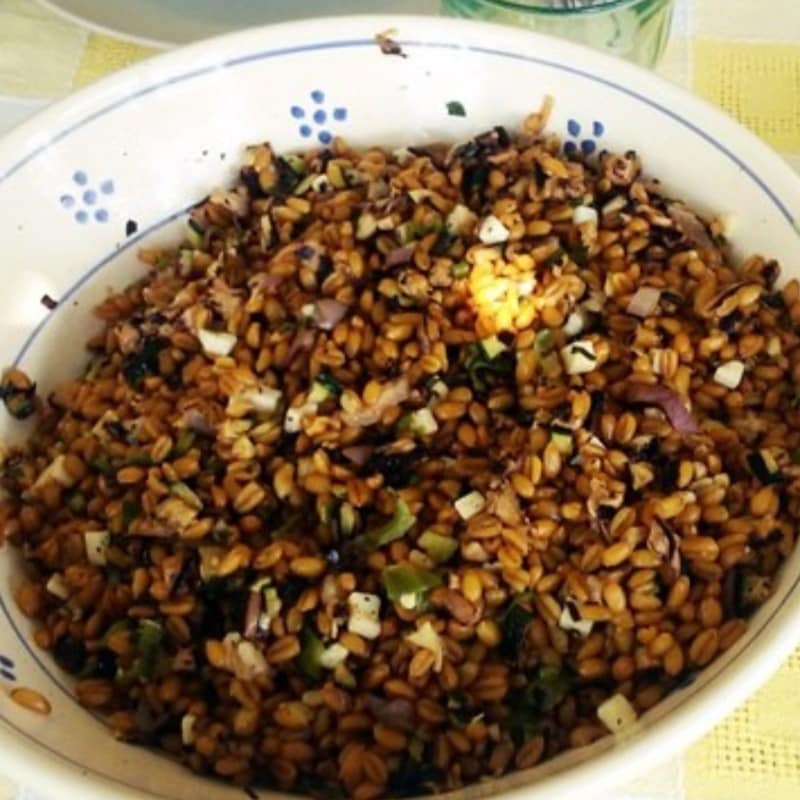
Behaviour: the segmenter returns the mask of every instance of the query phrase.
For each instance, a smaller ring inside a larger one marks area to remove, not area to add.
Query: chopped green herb
[[[297,664],[300,669],[310,680],[317,681],[321,678],[322,672],[321,658],[325,648],[322,642],[309,626],[307,626],[303,629],[301,638],[302,644],[301,651],[297,659]]]
[[[568,250],[568,255],[575,264],[582,267],[586,265],[588,260],[588,248],[583,245],[576,245]]]
[[[591,361],[595,361],[598,357],[594,353],[587,349],[579,345],[572,345],[570,349],[571,353],[577,353],[581,355],[587,359]]]
[[[462,180],[462,190],[468,198],[476,194],[481,194],[488,180],[489,168],[487,164],[480,164],[470,168],[465,168]]]
[[[130,500],[125,500],[122,505],[121,520],[123,531],[127,532],[132,522],[141,515],[142,510],[139,504]]]
[[[391,773],[387,790],[387,794],[392,797],[412,797],[430,793],[443,778],[441,770],[436,767],[428,760],[418,761],[407,752],[403,757],[398,768]]]
[[[466,111],[464,106],[461,102],[456,100],[453,100],[446,103],[448,115],[452,116],[465,117],[466,115]]]
[[[140,621],[137,633],[137,639],[136,644],[137,656],[130,669],[118,673],[117,678],[118,682],[127,683],[140,679],[146,681],[154,678],[159,668],[162,652],[162,646],[164,638],[164,629],[160,623],[149,619],[145,619]]]
[[[324,370],[315,377],[315,382],[321,384],[329,393],[333,397],[338,397],[342,391],[342,386],[330,372]]]
[[[139,351],[127,357],[122,370],[123,375],[130,386],[136,390],[140,389],[145,378],[158,373],[158,357],[160,353],[168,344],[166,340],[152,336],[145,339]]]
[[[87,504],[86,496],[81,491],[76,491],[71,493],[67,501],[67,505],[70,511],[75,514],[81,514],[85,511]]]
[[[472,387],[479,392],[483,392],[513,375],[514,369],[514,357],[510,351],[504,351],[491,358],[480,343],[473,342],[461,348],[461,362],[466,370]]]
[[[562,702],[568,693],[572,683],[572,675],[565,669],[558,669],[551,667],[540,667],[538,671],[532,676],[527,686],[510,694],[507,700],[511,713],[507,723],[513,739],[518,746],[541,732],[542,728],[541,721],[542,714],[550,711]]]
[[[99,453],[90,463],[93,468],[107,477],[111,477],[115,475],[115,470],[107,454],[103,453]]]
[[[783,481],[783,476],[781,471],[774,459],[768,451],[755,451],[748,454],[746,459],[749,469],[760,482],[765,485],[779,483]]]
[[[735,574],[735,584],[734,588],[736,613],[744,617],[748,616],[768,599],[772,592],[772,582],[769,577],[761,575],[751,569],[739,568]]]
[[[519,656],[528,626],[534,620],[534,615],[520,604],[525,598],[524,594],[511,603],[501,620],[502,639],[500,646],[500,652],[505,658],[516,660]]]
[[[36,383],[23,388],[6,379],[0,386],[0,398],[4,403],[8,412],[15,418],[21,420],[28,418],[36,411]]]

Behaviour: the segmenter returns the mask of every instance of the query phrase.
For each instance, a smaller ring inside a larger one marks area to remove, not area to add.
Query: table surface
[[[770,0],[768,14],[763,4],[748,0],[677,0],[673,34],[659,73],[727,110],[772,145],[800,173],[800,0]],[[767,686],[682,757],[607,795],[616,800],[796,800],[800,793],[800,650]],[[146,49],[86,31],[43,10],[32,0],[0,0],[0,134],[31,115],[52,99],[151,53]],[[0,800],[30,796],[12,779],[0,777]]]

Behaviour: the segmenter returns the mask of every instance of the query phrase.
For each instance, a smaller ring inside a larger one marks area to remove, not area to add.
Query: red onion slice
[[[678,433],[693,434],[700,431],[698,424],[686,408],[680,396],[673,390],[661,385],[653,385],[637,383],[630,383],[628,387],[627,399],[631,402],[657,405],[662,409],[675,429]]]
[[[183,415],[182,420],[186,428],[202,435],[211,436],[215,436],[215,430],[200,410],[196,408],[188,408]]]
[[[628,314],[643,318],[647,318],[655,311],[658,306],[661,294],[661,290],[654,287],[640,287],[630,300],[626,310]]]
[[[334,299],[324,298],[316,302],[317,322],[317,326],[323,330],[330,331],[347,315],[348,307],[342,303]]]
[[[368,445],[356,445],[342,449],[342,455],[356,466],[361,467],[367,462],[374,451],[374,448]]]
[[[686,238],[691,244],[703,249],[712,249],[714,246],[703,223],[696,214],[681,204],[676,203],[672,203],[667,206],[667,213],[673,221],[678,229]]]
[[[397,729],[408,732],[415,730],[414,717],[414,707],[409,700],[401,698],[387,700],[376,695],[371,694],[366,696],[367,707],[376,720]]]
[[[308,328],[304,328],[297,333],[288,351],[286,359],[286,364],[291,364],[296,355],[313,347],[315,339],[315,335],[314,331]]]
[[[258,625],[262,607],[262,592],[250,590],[245,613],[243,632],[243,636],[248,639],[255,638],[258,631]]]
[[[399,266],[410,262],[415,251],[416,246],[412,244],[397,248],[389,252],[386,257],[385,266],[390,267]]]

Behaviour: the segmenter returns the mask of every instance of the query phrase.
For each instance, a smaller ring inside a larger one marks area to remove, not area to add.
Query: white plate
[[[0,237],[4,247],[0,270],[0,365],[17,364],[38,382],[40,397],[87,366],[82,344],[98,329],[91,309],[108,294],[142,276],[137,250],[179,241],[186,226],[186,212],[213,187],[232,183],[245,144],[269,140],[277,152],[291,151],[343,136],[357,146],[463,140],[496,124],[515,126],[549,94],[557,101],[547,126],[570,148],[589,154],[605,149],[641,152],[648,173],[663,176],[669,195],[735,220],[730,239],[737,254],[762,253],[781,260],[785,277],[800,277],[800,181],[784,162],[753,135],[715,109],[644,70],[604,54],[514,28],[444,18],[387,16],[313,20],[239,32],[145,60],[51,106],[0,141]],[[32,626],[12,599],[23,575],[18,551],[0,550],[0,771],[22,777],[45,796],[69,800],[243,800],[243,791],[193,774],[161,755],[116,741],[102,723],[74,702],[70,677],[32,642]],[[646,713],[629,734],[570,751],[535,767],[446,796],[451,800],[571,800],[588,798],[674,755],[704,733],[767,679],[800,641],[800,551],[788,558],[772,597],[752,619],[747,634],[695,679]],[[9,701],[6,692],[16,686],[29,687],[49,698],[53,712],[44,719]],[[407,58],[382,54],[373,36],[394,27]],[[26,429],[0,410],[0,441],[20,440]],[[447,113],[452,100],[463,104],[465,117]],[[59,301],[53,311],[40,302],[45,293]],[[286,800],[278,792],[259,792],[263,800]]]
[[[161,47],[184,44],[219,34],[257,25],[340,14],[371,13],[437,14],[439,6],[438,0],[288,0],[110,0],[38,0],[55,12],[98,31],[112,34],[146,45]]]

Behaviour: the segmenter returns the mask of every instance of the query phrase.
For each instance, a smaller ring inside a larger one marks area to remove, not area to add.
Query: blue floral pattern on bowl
[[[589,156],[595,153],[598,148],[598,143],[605,133],[605,127],[604,123],[598,120],[594,120],[591,124],[591,132],[585,133],[582,124],[574,118],[570,118],[567,123],[567,133],[569,138],[565,142],[563,148],[566,155],[572,155],[580,152],[585,156]]]
[[[348,109],[342,106],[330,107],[325,104],[325,94],[322,90],[316,89],[309,94],[311,104],[307,107],[293,104],[290,108],[290,115],[299,122],[298,131],[303,138],[310,138],[314,136],[322,145],[328,145],[332,140],[334,135],[332,130],[334,123],[347,121]]]
[[[74,221],[80,224],[86,224],[92,219],[100,224],[108,221],[110,217],[109,210],[102,205],[103,197],[107,197],[113,194],[115,190],[114,180],[108,179],[103,180],[96,186],[92,185],[89,175],[86,171],[79,169],[72,174],[73,191],[60,195],[59,202],[63,208],[72,212]]]
[[[6,680],[11,681],[16,681],[15,668],[14,662],[10,657],[0,654],[0,676]]]

